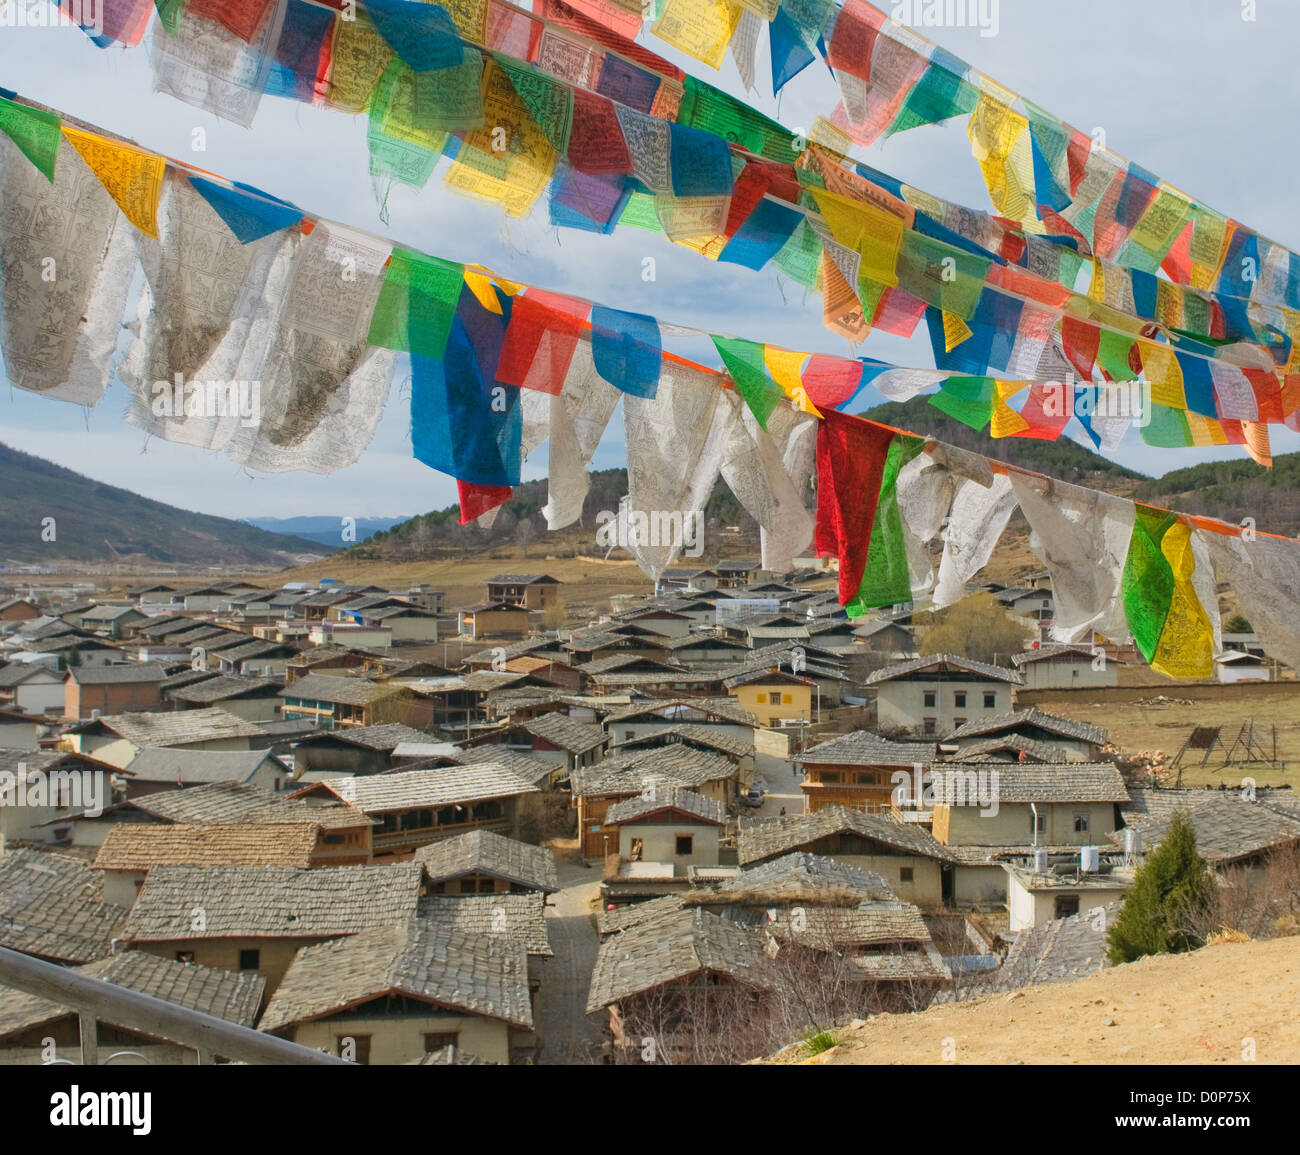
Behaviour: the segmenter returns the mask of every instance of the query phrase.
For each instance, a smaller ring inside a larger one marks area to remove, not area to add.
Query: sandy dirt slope
[[[812,1058],[792,1046],[770,1060],[779,1063],[844,1064],[933,1064],[948,1061],[970,1064],[1061,1063],[1096,1064],[1238,1064],[1253,1039],[1255,1060],[1261,1063],[1300,1063],[1300,936],[1257,942],[1217,944],[1186,955],[1150,957],[1072,982],[1039,986],[912,1014],[878,1016],[840,1032],[841,1045]]]

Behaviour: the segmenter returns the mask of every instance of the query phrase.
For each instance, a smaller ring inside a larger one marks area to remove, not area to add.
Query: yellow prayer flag
[[[857,202],[822,189],[810,189],[817,207],[836,242],[859,253],[861,257],[858,277],[891,288],[899,284],[896,269],[905,225],[903,219],[877,207]]]
[[[1168,346],[1146,341],[1138,341],[1143,371],[1149,389],[1151,402],[1186,411],[1186,400],[1181,369],[1173,350]]]
[[[944,311],[942,315],[945,341],[945,351],[950,352],[957,346],[973,335],[973,331],[960,316]]]
[[[729,0],[666,0],[659,17],[651,28],[654,34],[677,49],[715,69],[721,67],[743,11],[740,5]]]
[[[1227,445],[1227,438],[1220,423],[1216,420],[1197,413],[1189,409],[1185,413],[1194,447]]]
[[[1014,435],[1030,428],[1029,422],[1007,404],[1009,398],[1028,387],[1029,383],[1024,381],[995,380],[995,402],[991,418],[990,429],[991,437],[1002,438]]]
[[[148,236],[158,239],[157,211],[166,165],[164,158],[129,145],[63,125],[63,133],[133,225]]]
[[[1190,526],[1180,520],[1168,528],[1161,541],[1161,551],[1173,571],[1174,585],[1168,611],[1156,650],[1150,663],[1152,668],[1169,676],[1182,679],[1209,677],[1213,672],[1213,634],[1209,619],[1192,583],[1195,565]]]
[[[802,352],[786,350],[775,346],[764,345],[764,362],[768,373],[785,394],[803,411],[819,418],[823,415],[809,400],[801,380],[801,371],[809,354]]]
[[[989,92],[983,91],[968,123],[968,136],[971,142],[973,156],[980,165],[991,200],[999,215],[1022,223],[1029,231],[1044,232],[1035,208],[1032,150],[1032,142],[1027,118]]]

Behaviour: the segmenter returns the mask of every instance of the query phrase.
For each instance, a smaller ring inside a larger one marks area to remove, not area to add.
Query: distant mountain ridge
[[[292,565],[305,555],[318,556],[324,552],[318,543],[299,537],[268,532],[245,522],[184,510],[92,479],[48,461],[0,444],[0,562],[28,564],[75,561],[103,563],[157,562],[184,565]]]
[[[299,537],[333,549],[345,548],[348,544],[363,542],[375,533],[386,530],[409,519],[409,515],[371,518],[354,518],[350,526],[338,517],[310,515],[284,518],[261,517],[244,519],[248,524],[273,533]],[[355,535],[349,540],[345,540],[344,533],[349,530]]]

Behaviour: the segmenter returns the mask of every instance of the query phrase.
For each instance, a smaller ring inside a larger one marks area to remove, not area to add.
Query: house
[[[1008,711],[1013,707],[1014,687],[1024,685],[1021,676],[1013,671],[948,654],[935,654],[886,667],[869,675],[864,685],[875,692],[877,723],[881,728],[892,728],[926,734],[948,733],[971,721]]]
[[[616,803],[641,795],[653,785],[655,789],[682,787],[694,790],[724,808],[737,797],[741,788],[737,764],[729,758],[681,744],[675,744],[606,758],[594,766],[575,769],[571,775],[571,786],[577,809],[583,859],[606,858],[618,846],[617,830],[608,824],[608,812]]]
[[[430,843],[416,850],[412,858],[424,868],[430,894],[461,895],[538,893],[543,895],[556,892],[559,888],[555,858],[551,850],[521,842],[479,829]]]
[[[1076,853],[1072,861],[1054,864],[1042,863],[1044,869],[1004,862],[1010,932],[1021,932],[1043,926],[1053,921],[1077,915],[1085,916],[1095,909],[1111,907],[1133,885],[1133,870],[1100,855],[1086,870]]]
[[[450,1046],[494,1063],[508,1063],[530,1054],[535,1044],[525,945],[504,936],[484,937],[457,934],[427,917],[408,917],[344,938],[307,947],[296,955],[262,1016],[259,1029],[366,1064],[408,1063]]]
[[[917,656],[915,640],[907,627],[895,621],[880,619],[863,620],[852,629],[854,644],[870,652],[877,653],[895,661],[911,659]]]
[[[1032,858],[1034,850],[1069,854],[1084,846],[1097,845],[1120,824],[1120,805],[1130,799],[1116,765],[1109,763],[1069,763],[1047,764],[1021,762],[950,764],[934,767],[932,835],[956,858],[950,899],[960,902],[1006,901],[1006,874],[1001,865],[1015,858]]]
[[[675,593],[698,594],[713,592],[718,586],[719,576],[717,572],[710,569],[683,567],[673,567],[663,571],[656,580],[655,597],[661,597]]]
[[[0,749],[33,750],[38,748],[40,738],[46,731],[46,726],[38,716],[16,712],[11,709],[0,708]]]
[[[1049,752],[1053,761],[1095,762],[1099,760],[1102,749],[1107,744],[1108,734],[1102,727],[1058,716],[1031,707],[971,721],[953,731],[943,741],[944,748],[956,746],[958,758],[978,752],[988,754],[990,739],[1020,738],[1031,744],[1025,747],[1031,754]]]
[[[715,800],[685,788],[659,785],[652,780],[644,792],[610,805],[603,818],[604,829],[617,837],[617,861],[610,860],[602,887],[602,899],[611,903],[664,894],[690,886],[695,877],[695,868],[719,866],[720,858],[719,845],[726,828],[726,809]]]
[[[209,750],[178,747],[146,747],[125,767],[131,776],[127,782],[125,797],[129,800],[160,792],[220,782],[230,782],[251,785],[270,791],[279,791],[290,778],[289,768],[268,750]]]
[[[489,762],[468,766],[455,766],[412,770],[323,781],[296,792],[293,798],[323,798],[333,795],[381,822],[373,836],[375,860],[407,855],[425,844],[474,829],[484,829],[513,836],[518,833],[520,798],[538,792],[537,787],[504,767]]]
[[[891,814],[869,814],[840,807],[826,807],[815,812],[774,818],[741,819],[737,836],[737,855],[741,867],[780,857],[796,851],[832,858],[837,862],[859,867],[883,878],[891,891],[903,899],[926,907],[940,904],[954,859],[946,848],[920,825],[901,822]]]
[[[91,758],[66,752],[1,749],[0,754],[0,855],[12,850],[17,842],[64,842],[71,836],[71,826],[59,821],[83,810],[99,812],[113,803],[113,776],[117,768]]]
[[[76,720],[91,718],[97,710],[100,714],[118,714],[131,711],[144,711],[161,706],[160,686],[167,674],[162,666],[151,664],[131,663],[111,666],[83,666],[70,669],[65,676],[64,716]]]
[[[140,993],[250,1029],[255,1026],[264,991],[262,978],[167,960],[138,951],[125,951],[73,968],[76,974]],[[81,1035],[77,1010],[45,998],[15,990],[0,990],[0,1064],[49,1064],[52,1045],[55,1060],[81,1062]],[[162,1034],[145,1034],[135,1029],[129,1018],[96,1018],[96,1042],[101,1049],[142,1055],[148,1064],[194,1064],[201,1060],[196,1051]]]
[[[530,753],[541,761],[553,762],[563,768],[566,774],[576,768],[593,764],[600,761],[610,740],[608,733],[599,724],[579,722],[558,711],[553,711],[524,722],[521,727],[531,739]]]
[[[755,745],[752,738],[744,739],[723,731],[720,727],[683,723],[634,736],[614,745],[613,752],[620,755],[627,755],[646,750],[678,744],[707,753],[720,754],[732,760],[737,765],[739,782],[752,782],[755,765]]]
[[[1098,649],[1096,653],[1092,647],[1079,645],[1041,645],[1011,657],[1011,661],[1021,675],[1026,689],[1065,689],[1113,686],[1118,685],[1118,668],[1124,662]]]
[[[638,1055],[646,1055],[645,1038],[655,1039],[655,1049],[645,1061],[667,1061],[690,1053],[693,1034],[717,1032],[725,1021],[746,1021],[764,1014],[763,938],[759,932],[698,908],[686,908],[628,925],[599,944],[586,1007],[588,1014],[607,1011],[614,1049],[634,1062]]]
[[[992,987],[1000,991],[1020,989],[1026,986],[1069,981],[1096,973],[1110,966],[1106,948],[1107,933],[1122,906],[1117,900],[1101,908],[1102,913],[1098,915],[1094,906],[1087,914],[1078,914],[1044,923],[1018,933],[993,978]]]
[[[368,628],[376,628],[386,630],[392,645],[437,643],[438,639],[438,613],[395,599],[389,599],[390,604],[371,609],[344,612],[359,614],[361,626]]]
[[[0,623],[10,623],[28,621],[42,616],[42,611],[34,602],[22,598],[15,597],[0,601]]]
[[[1221,683],[1228,684],[1246,681],[1271,681],[1273,661],[1265,656],[1238,650],[1226,650],[1214,658],[1216,680]]]
[[[469,639],[494,638],[522,638],[529,632],[528,610],[521,606],[501,602],[487,601],[462,608],[458,612],[458,634]]]
[[[509,893],[467,896],[429,895],[420,898],[418,914],[446,931],[481,941],[504,940],[522,945],[526,951],[529,992],[533,998],[540,989],[548,959],[555,957],[549,941],[545,912],[546,896],[540,893]]]
[[[300,949],[327,940],[400,925],[417,912],[422,871],[416,863],[392,865],[344,867],[304,870],[276,866],[246,867],[157,866],[150,870],[119,935],[125,944],[164,958],[208,966],[235,973],[256,973],[266,979],[266,996],[271,998]]]
[[[66,696],[63,676],[44,662],[15,662],[0,669],[0,703],[22,713],[37,715],[58,715],[64,712]]]
[[[161,695],[176,704],[178,709],[201,707],[219,707],[234,715],[256,722],[275,721],[280,715],[283,680],[240,676],[212,675],[177,686],[166,686]]]
[[[1139,854],[1151,851],[1162,841],[1175,810],[1185,810],[1195,833],[1198,852],[1217,873],[1238,867],[1253,872],[1264,866],[1273,854],[1294,852],[1300,844],[1300,807],[1288,789],[1257,790],[1252,797],[1240,789],[1155,789],[1132,786],[1128,802],[1120,807],[1124,827],[1138,833]],[[1125,830],[1111,832],[1110,840],[1118,846],[1124,846]]]
[[[90,865],[104,875],[104,901],[131,907],[151,870],[161,866],[229,867],[234,866],[274,866],[307,869],[313,865],[313,857],[322,828],[302,821],[276,824],[120,824],[111,829]]]
[[[63,620],[81,628],[117,640],[127,635],[132,627],[148,620],[146,615],[128,604],[98,604],[79,613],[62,615]]]
[[[298,652],[293,645],[262,639],[246,639],[217,649],[209,643],[208,648],[216,662],[217,667],[224,675],[245,678],[277,679],[283,684],[285,670],[288,663]],[[208,668],[212,668],[212,658],[208,658]]]
[[[891,806],[897,786],[895,772],[901,769],[911,772],[916,768],[928,767],[935,757],[935,745],[931,743],[906,743],[889,741],[867,731],[856,731],[812,746],[794,760],[796,767],[802,769],[804,776],[800,786],[804,796],[804,807],[807,812],[814,812],[828,806],[841,806],[853,809]]]
[[[772,727],[779,724],[781,720],[811,720],[812,714],[813,682],[809,679],[774,669],[754,670],[728,678],[723,683],[730,695],[736,699],[741,708],[755,717],[762,726]]]
[[[415,696],[409,688],[365,678],[312,673],[290,681],[280,693],[283,703],[282,712],[285,719],[308,719],[321,729],[370,726],[380,723],[399,722],[409,717]]]
[[[62,965],[81,965],[113,955],[115,942],[122,934],[127,912],[104,900],[102,877],[83,860],[55,852],[22,849],[0,855],[0,946]]]
[[[295,779],[309,773],[329,773],[356,775],[380,773],[395,768],[394,751],[403,744],[430,742],[430,734],[399,723],[391,722],[369,726],[349,727],[309,735],[295,744],[293,752]]]
[[[1052,621],[1054,613],[1054,602],[1051,587],[1011,587],[994,592],[994,596],[1007,613],[1026,622],[1042,634]]]
[[[765,575],[758,564],[751,560],[720,561],[716,569],[717,579],[716,588],[720,590],[737,589],[744,589],[760,580]]]
[[[524,608],[530,611],[543,611],[562,603],[559,588],[561,584],[558,580],[548,575],[521,575],[503,574],[487,580],[487,601]]]
[[[344,646],[383,651],[389,650],[393,644],[392,631],[384,626],[363,624],[347,621],[323,621],[312,624],[308,632],[308,641],[313,645]]]
[[[609,715],[603,723],[616,742],[626,741],[638,736],[663,730],[685,723],[700,725],[752,743],[758,720],[731,698],[686,698],[675,697],[639,702],[628,708]]]
[[[217,707],[176,712],[108,714],[68,728],[61,737],[61,744],[73,752],[91,755],[114,766],[125,767],[146,747],[154,746],[212,750],[249,750],[268,745],[266,732],[256,723],[244,720]]]

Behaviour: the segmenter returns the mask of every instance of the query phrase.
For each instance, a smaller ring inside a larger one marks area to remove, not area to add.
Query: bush
[[[1137,871],[1134,883],[1108,935],[1108,951],[1111,962],[1117,965],[1151,954],[1183,952],[1204,945],[1204,935],[1191,928],[1195,913],[1210,903],[1213,887],[1205,862],[1197,851],[1194,831],[1185,812],[1177,810],[1161,843]]]

